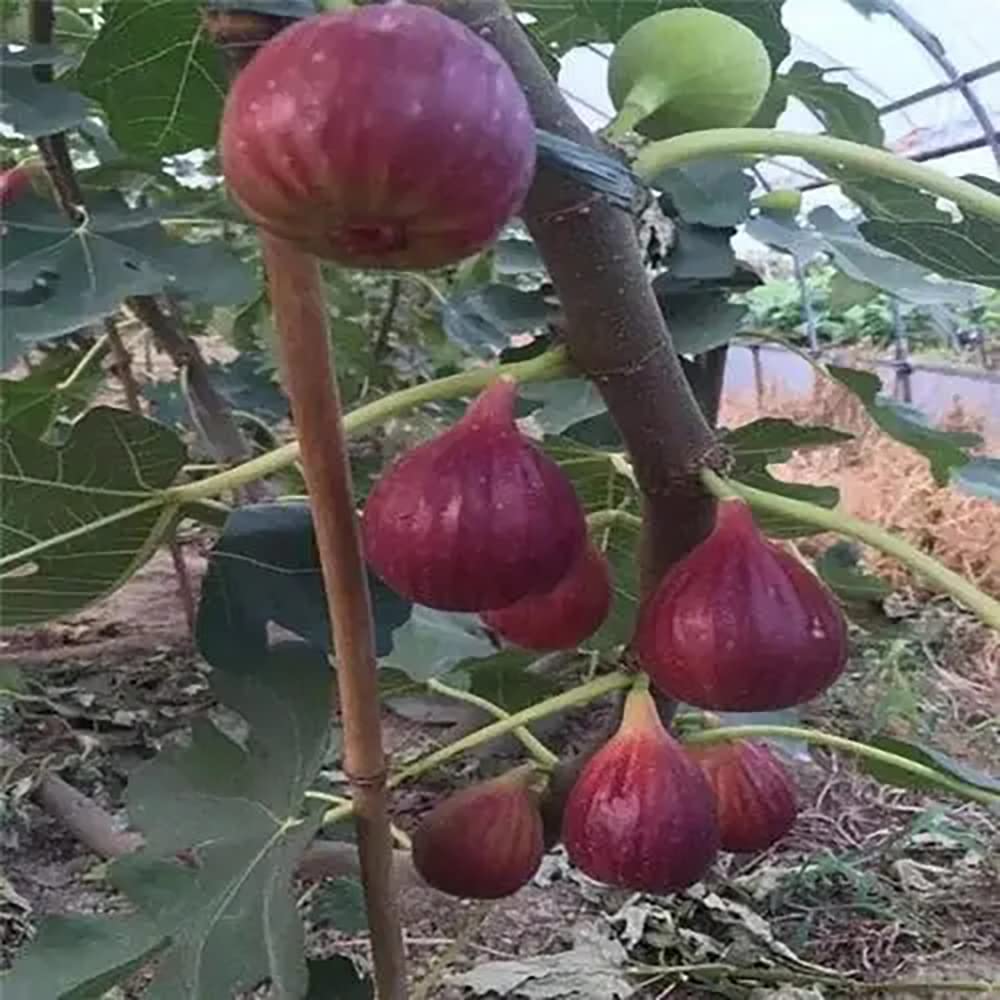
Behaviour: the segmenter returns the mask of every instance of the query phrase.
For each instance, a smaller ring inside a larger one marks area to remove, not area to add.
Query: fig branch
[[[601,676],[537,703],[466,735],[401,768],[389,777],[387,787],[392,789],[407,781],[420,777],[457,756],[532,723],[574,707],[586,704],[612,692],[631,687],[635,678],[630,674],[616,671]],[[349,803],[329,810],[323,817],[323,825],[331,825],[350,817],[354,806]]]
[[[667,169],[697,160],[744,154],[792,155],[842,168],[851,168],[866,174],[901,183],[948,199],[963,209],[1000,223],[1000,196],[967,181],[953,177],[881,149],[824,135],[808,135],[767,129],[733,128],[692,132],[652,143],[641,150],[633,166],[637,175],[650,182]]]
[[[714,436],[689,388],[644,268],[633,219],[589,190],[540,164],[522,213],[554,283],[566,317],[565,343],[575,367],[596,384],[630,452],[645,502],[644,537],[640,555],[644,585],[649,590],[669,566],[711,531],[714,503],[698,485],[697,473],[714,449]],[[537,127],[598,150],[601,144],[569,106],[508,5],[501,0],[422,0],[470,26],[503,55],[525,92]]]
[[[981,591],[972,583],[903,539],[880,527],[836,510],[830,510],[802,501],[755,488],[730,479],[725,479],[706,469],[701,475],[705,484],[719,499],[736,496],[760,510],[783,515],[859,540],[897,559],[975,613],[988,625],[1000,631],[1000,602]]]
[[[799,740],[841,751],[907,772],[917,778],[928,781],[965,799],[988,805],[1000,804],[1000,795],[950,777],[928,766],[895,753],[819,730],[792,726],[770,725],[746,725],[705,729],[695,734],[685,734],[682,741],[686,747],[748,739],[772,737]]]
[[[529,360],[501,365],[484,366],[403,389],[361,406],[344,416],[344,431],[349,435],[357,434],[387,420],[403,411],[426,403],[457,398],[477,393],[500,375],[525,383],[558,379],[574,373],[563,349],[554,349]],[[191,503],[216,496],[240,487],[248,482],[274,474],[295,462],[300,454],[299,441],[293,441],[236,467],[195,482],[171,488],[169,492],[172,498],[183,503]]]

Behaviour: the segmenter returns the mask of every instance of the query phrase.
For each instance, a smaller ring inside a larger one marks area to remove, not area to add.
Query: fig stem
[[[419,777],[459,755],[533,722],[594,700],[612,692],[630,687],[634,679],[633,675],[618,671],[594,679],[530,706],[505,718],[481,728],[405,766],[390,776],[387,785],[391,790],[404,782]],[[349,817],[354,809],[353,802],[330,809],[323,817],[323,825],[332,825]]]
[[[350,467],[333,362],[322,279],[317,259],[292,244],[260,229],[260,238],[278,339],[283,374],[298,436],[332,628],[337,679],[333,712],[339,711],[344,731],[344,769],[352,782],[352,800],[377,992],[382,1000],[403,1000],[407,996],[405,955],[392,875],[393,858],[386,783],[386,761],[382,745],[381,712],[370,600],[353,496]]]
[[[739,497],[757,509],[787,516],[837,533],[855,538],[897,559],[980,617],[988,625],[1000,631],[1000,603],[977,588],[974,584],[901,538],[878,526],[844,513],[748,486],[733,480],[724,479],[710,470],[702,470],[702,478],[706,487],[719,499]]]
[[[443,696],[472,705],[479,708],[498,719],[508,719],[511,714],[491,701],[474,693],[455,688],[433,677],[427,683],[428,689]],[[541,767],[550,770],[558,763],[559,757],[546,747],[547,746],[525,727],[519,727],[512,732]]]
[[[656,112],[670,101],[670,88],[665,82],[652,76],[640,78],[629,92],[617,114],[605,129],[606,138],[619,139],[633,129],[635,125]]]
[[[921,779],[929,781],[966,799],[988,805],[1000,804],[1000,795],[948,776],[928,766],[895,753],[819,730],[799,727],[761,724],[716,728],[683,736],[684,745],[702,745],[744,739],[775,737],[800,740],[842,751],[905,771]]]
[[[356,408],[342,418],[345,435],[352,436],[383,422],[403,411],[429,402],[475,395],[500,375],[507,376],[519,382],[547,381],[572,376],[573,369],[564,348],[557,348],[522,362],[484,366],[403,389]],[[212,497],[276,473],[292,464],[300,457],[300,443],[294,441],[218,474],[194,482],[173,487],[165,492],[172,502],[188,503]]]
[[[313,790],[306,790],[303,798],[326,802],[335,806],[347,804],[352,801],[347,797]],[[412,843],[408,834],[394,824],[390,824],[390,832],[394,842],[401,848],[405,850],[411,850]]]
[[[586,519],[589,531],[593,533],[618,524],[638,529],[642,527],[642,519],[636,515],[621,510],[607,509],[588,514]]]
[[[851,168],[871,176],[881,177],[938,195],[976,214],[1000,223],[1000,196],[978,186],[878,148],[824,135],[808,135],[761,128],[733,128],[691,132],[649,144],[640,151],[633,165],[635,172],[646,181],[652,181],[667,169],[697,160],[736,154],[791,155],[832,165],[836,168]]]

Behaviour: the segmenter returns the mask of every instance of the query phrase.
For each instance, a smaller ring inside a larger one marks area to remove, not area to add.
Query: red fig
[[[482,611],[510,605],[528,595],[548,592],[566,575],[587,541],[584,515],[572,484],[559,467],[521,434],[514,421],[515,384],[502,378],[486,389],[452,428],[403,455],[378,481],[366,502],[362,522],[365,550],[371,566],[394,590],[418,603],[445,610]]]
[[[649,691],[636,688],[627,696],[622,724],[610,741],[587,762],[571,791],[565,807],[562,837],[571,861],[590,877],[608,884],[657,894],[677,890],[697,882],[706,872],[718,850],[718,831],[711,791],[698,765],[664,729]]]
[[[28,163],[18,165],[8,169],[0,171],[0,206],[11,203],[28,191],[32,186],[34,178],[41,170],[40,164]]]
[[[574,648],[599,628],[607,616],[611,605],[611,578],[608,563],[602,552],[594,544],[587,544],[567,574],[548,593],[524,598],[510,606],[486,612],[482,616],[484,622],[507,641],[531,650],[548,651]]]
[[[316,15],[287,28],[261,48],[230,89],[223,116],[220,141],[224,171],[232,195],[254,222],[320,256],[356,267],[430,268],[451,264],[482,249],[519,208],[534,173],[535,130],[525,98],[509,67],[492,47],[455,20],[423,6],[401,4],[358,8]]]
[[[537,794],[533,786],[536,774],[530,764],[494,779],[463,789],[443,800],[423,818],[413,837],[413,861],[417,870],[427,883],[440,891],[464,898],[492,899],[510,895],[529,882],[537,870],[544,854],[542,821]]]
[[[706,709],[741,712],[783,709],[809,700],[824,690],[841,674],[847,659],[846,622],[834,598],[821,581],[794,556],[762,537],[745,502],[734,500],[721,503],[714,532],[671,569],[641,611],[633,646],[641,664],[662,691],[674,698]]]
[[[739,741],[730,743],[704,746],[694,745],[685,748],[702,769],[714,793],[719,826],[721,849],[731,852],[753,852],[765,850],[790,831],[795,821],[797,810],[794,784],[787,770],[774,753],[763,745]]]

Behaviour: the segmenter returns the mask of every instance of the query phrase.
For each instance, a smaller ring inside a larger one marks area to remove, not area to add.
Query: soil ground
[[[675,971],[638,982],[640,997],[770,997],[785,1000],[882,995],[879,991],[834,982],[839,976],[881,981],[1000,981],[1000,817],[976,805],[878,784],[844,757],[792,747],[802,810],[788,840],[763,856],[726,858],[701,890],[669,898],[629,897],[579,880],[555,850],[534,884],[497,904],[460,903],[415,885],[402,898],[416,997],[457,998],[470,995],[452,977],[487,962],[557,955],[592,927],[628,949],[631,960]],[[0,966],[8,964],[44,914],[102,912],[122,905],[104,881],[102,863],[33,801],[32,778],[44,764],[122,820],[122,796],[130,771],[211,706],[204,667],[191,647],[170,558],[161,552],[120,592],[81,615],[40,628],[10,630],[0,643],[0,747],[16,747],[27,762],[0,773]],[[907,576],[873,559],[897,587],[888,610],[905,631],[857,627],[850,674],[823,699],[807,708],[806,720],[856,738],[878,730],[920,739],[983,769],[996,769],[1000,739],[1000,642],[949,601],[921,592]],[[902,524],[910,535],[933,534],[940,555],[985,583],[1000,579],[995,509],[943,497],[882,449],[852,456],[843,448],[839,460],[805,460],[785,473],[839,481],[849,507]],[[395,821],[406,831],[447,785],[496,768],[496,760],[482,759],[407,788],[395,799]],[[421,724],[389,713],[386,737],[397,759],[446,738],[442,719]],[[313,927],[310,942],[320,952],[345,945],[364,963],[367,941]],[[192,538],[185,546],[185,558],[196,582],[204,565],[204,539]],[[573,743],[600,720],[583,714],[557,738]],[[883,995],[952,997],[968,994],[944,987]],[[799,403],[771,398],[767,410],[795,415]],[[736,400],[726,415],[753,416],[753,407]],[[677,968],[710,964],[716,972],[692,970],[687,984]],[[718,970],[719,962],[745,971],[739,979]],[[530,996],[598,996],[539,992]],[[993,517],[993,530],[975,523]]]

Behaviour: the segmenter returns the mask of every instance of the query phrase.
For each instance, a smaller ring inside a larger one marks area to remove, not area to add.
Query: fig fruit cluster
[[[412,601],[441,610],[481,612],[486,623],[505,639],[532,650],[574,648],[601,625],[611,604],[610,575],[604,555],[588,541],[584,513],[573,486],[561,468],[518,429],[515,419],[516,384],[501,378],[485,389],[456,424],[402,456],[384,472],[370,493],[362,514],[363,543],[369,564],[388,585]]]
[[[221,155],[230,193],[246,214],[262,227],[323,258],[354,267],[426,269],[453,264],[485,247],[518,209],[534,174],[535,128],[522,89],[496,50],[455,20],[425,6],[402,4],[353,8],[309,17],[279,33],[259,50],[231,87],[221,123]]]

